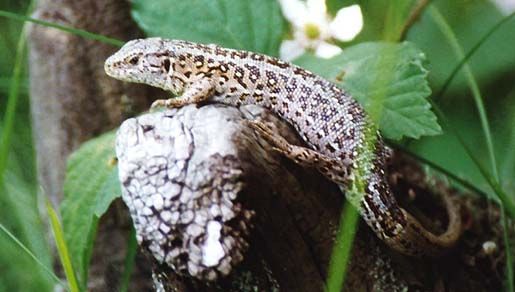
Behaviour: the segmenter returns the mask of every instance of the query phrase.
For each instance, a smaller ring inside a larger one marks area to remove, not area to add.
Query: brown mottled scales
[[[436,235],[428,231],[413,217],[398,205],[387,183],[384,170],[385,150],[380,136],[362,108],[349,94],[332,83],[302,68],[266,55],[222,48],[215,45],[204,45],[178,40],[168,40],[157,38],[131,40],[105,62],[106,74],[121,80],[148,84],[171,92],[179,97],[156,101],[153,106],[177,107],[208,100],[232,105],[257,104],[275,112],[295,128],[310,148],[292,145],[272,131],[265,125],[255,122],[250,123],[258,133],[268,140],[276,150],[300,164],[317,168],[326,176],[340,185],[349,199],[359,210],[363,218],[379,237],[394,249],[409,255],[437,255],[454,244],[460,235],[461,223],[457,207],[446,197],[446,203],[449,216],[449,226],[445,233]]]

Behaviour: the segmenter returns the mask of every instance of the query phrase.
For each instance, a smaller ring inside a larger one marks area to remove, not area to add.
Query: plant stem
[[[515,11],[501,20],[492,27],[491,27],[489,31],[482,36],[478,41],[468,52],[455,67],[446,80],[444,84],[438,92],[433,98],[435,101],[443,96],[451,82],[459,71],[467,62],[481,46],[485,43],[487,39],[491,36],[501,27],[515,16]]]
[[[399,39],[401,40],[401,41],[405,39],[408,31],[411,26],[419,19],[422,13],[426,7],[430,2],[430,0],[419,0],[416,5],[412,10],[408,18],[404,24],[401,30]]]
[[[491,165],[491,170],[495,181],[498,185],[499,181],[498,169],[494,152],[493,141],[485,108],[481,94],[477,83],[468,64],[464,64],[464,71],[476,105],[481,123]],[[462,59],[466,58],[465,57],[464,53],[452,29],[436,7],[430,6],[430,12],[432,17],[453,48],[456,55]]]
[[[67,26],[54,23],[33,18],[3,10],[0,10],[0,17],[4,17],[15,20],[20,21],[27,22],[31,22],[36,24],[54,28],[63,31],[70,33],[89,39],[95,40],[116,46],[120,47],[125,43],[120,40],[112,38],[102,35],[94,33],[88,31]]]

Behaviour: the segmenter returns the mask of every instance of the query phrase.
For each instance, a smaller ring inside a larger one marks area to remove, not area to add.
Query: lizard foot
[[[181,98],[170,98],[168,99],[159,99],[153,102],[150,108],[151,111],[154,110],[161,108],[177,108],[185,106],[187,103]]]
[[[273,149],[298,164],[307,167],[315,167],[324,175],[330,179],[338,183],[345,184],[347,183],[350,170],[348,165],[346,165],[341,161],[338,158],[330,157],[309,148],[297,145],[291,144],[283,137],[278,133],[274,132],[271,128],[262,122],[254,121],[248,121],[248,125],[252,128],[273,147]]]
[[[266,141],[272,146],[274,150],[288,156],[289,148],[289,142],[283,137],[276,133],[267,125],[262,122],[258,121],[247,121],[249,126],[257,132],[259,136],[263,138]]]

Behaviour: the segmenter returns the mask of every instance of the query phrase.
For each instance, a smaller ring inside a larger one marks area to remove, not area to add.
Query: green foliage
[[[49,291],[55,281],[44,269],[51,269],[51,258],[49,249],[45,238],[44,227],[39,216],[38,208],[37,189],[31,127],[27,123],[30,119],[28,97],[25,89],[20,86],[25,82],[25,60],[24,41],[19,37],[23,27],[0,18],[0,56],[0,77],[1,81],[0,88],[0,149],[0,223],[6,229],[0,233],[0,270],[3,274],[0,278],[0,291]],[[26,13],[28,2],[24,1],[14,2],[9,3],[0,3],[0,7],[6,7],[12,10]],[[38,259],[38,264],[34,264],[34,256]],[[11,229],[12,234],[6,232]]]
[[[20,105],[14,118],[14,124],[15,128],[10,139],[6,168],[3,174],[3,182],[0,186],[0,222],[15,234],[17,238],[33,252],[47,267],[51,267],[51,257],[47,242],[44,240],[45,229],[39,216],[35,167],[30,126],[25,125],[21,127],[17,125],[23,125],[26,120],[30,120],[28,108],[27,96],[20,96]],[[8,237],[0,236],[0,269],[4,273],[0,279],[0,291],[20,291],[49,290],[52,282],[48,276],[36,265],[32,261],[17,245],[13,245]],[[0,132],[3,133],[3,127],[0,127]],[[27,281],[20,280],[27,279]]]
[[[428,137],[411,143],[410,147],[417,153],[440,165],[445,166],[448,171],[466,179],[484,192],[495,198],[493,191],[474,163],[469,157],[458,140],[452,133],[444,124],[442,136]],[[515,173],[515,133],[513,129],[515,124],[515,92],[507,98],[490,103],[493,129],[494,153],[497,158],[500,180],[504,189],[509,193],[515,193],[515,184],[513,180]],[[488,151],[482,134],[480,121],[478,120],[474,104],[463,100],[463,98],[444,101],[443,111],[449,122],[460,134],[484,167],[489,167],[489,156],[485,155]]]
[[[1,229],[3,235],[5,235],[10,238],[13,242],[15,244],[27,255],[34,261],[51,277],[58,283],[62,282],[61,281],[49,267],[38,258],[15,236],[7,229],[1,224],[0,225],[0,231]],[[0,291],[5,291],[2,289],[0,289]],[[4,283],[0,283],[0,287],[2,284]]]
[[[417,0],[394,0],[388,1],[366,0],[354,0],[350,1],[336,0],[328,0],[328,8],[331,13],[335,14],[340,7],[350,5],[355,3],[360,5],[363,14],[364,22],[364,26],[362,31],[351,44],[361,43],[362,42],[383,40],[388,41],[398,41],[402,30],[409,15]]]
[[[365,108],[371,115],[376,117],[383,134],[389,139],[399,139],[405,136],[415,138],[425,135],[434,135],[439,134],[441,130],[426,98],[431,93],[426,80],[427,71],[422,65],[425,59],[424,54],[410,43],[395,44],[391,43],[365,43],[346,48],[343,53],[331,59],[324,60],[309,55],[305,55],[296,60],[297,64],[331,80],[350,92]],[[380,102],[374,101],[374,97],[380,97]]]
[[[500,20],[503,16],[491,1],[477,0],[466,0],[452,1],[440,0],[434,2],[456,35],[459,43],[465,52],[469,51],[479,38]],[[469,63],[476,79],[481,87],[494,82],[508,72],[512,71],[515,65],[515,55],[513,51],[515,44],[515,19],[512,19],[492,36],[474,55]],[[415,42],[427,55],[428,59],[431,60],[429,68],[431,81],[435,88],[440,88],[459,59],[452,53],[453,49],[451,44],[447,42],[441,30],[429,13],[425,13],[420,20],[408,34],[408,40]],[[455,96],[468,87],[465,75],[460,74],[452,84],[450,94]]]
[[[0,222],[15,234],[16,238],[24,244],[46,267],[51,268],[52,264],[51,256],[48,244],[45,240],[45,229],[39,216],[36,184],[34,180],[29,180],[19,173],[25,171],[29,172],[35,170],[17,169],[18,163],[24,159],[14,159],[20,154],[33,154],[20,148],[17,152],[12,151],[4,176],[5,182],[0,191]],[[53,282],[49,275],[39,266],[34,264],[33,259],[21,249],[18,245],[13,243],[9,237],[0,232],[0,269],[2,273],[0,280],[0,291],[49,291]],[[19,137],[16,133],[15,137]]]
[[[61,205],[61,212],[65,239],[68,246],[72,263],[79,276],[79,282],[84,287],[87,282],[88,268],[96,231],[99,215],[105,211],[112,200],[121,194],[120,188],[117,177],[117,169],[115,161],[114,144],[115,132],[109,132],[91,140],[85,143],[69,157],[67,167],[64,189],[65,196]]]
[[[0,18],[0,51],[2,54],[3,58],[0,58],[0,76],[6,78],[7,83],[10,83],[10,79],[14,61],[17,50],[17,43],[23,26],[18,23],[14,23],[6,19]],[[22,15],[26,13],[29,5],[29,1],[12,1],[0,0],[0,9],[4,9],[18,13]]]
[[[477,85],[471,71],[464,65],[462,72],[471,88],[472,94],[476,103],[476,110],[471,103],[471,98],[454,94],[453,98],[446,97],[439,100],[450,125],[464,140],[467,148],[471,149],[473,158],[479,161],[482,169],[490,169],[491,176],[500,182],[502,189],[509,193],[513,193],[515,189],[511,179],[515,171],[515,161],[513,155],[515,147],[515,133],[513,116],[515,115],[514,91],[512,87],[487,88],[489,99],[487,98],[484,105]],[[443,136],[423,139],[413,143],[413,149],[421,155],[445,167],[454,174],[464,178],[485,193],[490,194],[492,198],[496,197],[494,190],[471,158],[465,152],[462,144],[446,125]],[[482,42],[474,45],[474,49],[479,45],[479,52],[489,45],[495,39],[495,35],[502,33],[514,18],[510,15],[505,17],[506,21],[502,21],[500,16],[495,22],[504,24],[491,34],[491,27],[486,28],[484,35],[477,35],[476,39]],[[441,16],[432,14],[433,20],[448,40],[449,45],[453,47],[454,55],[463,58],[460,46],[453,33]],[[492,126],[492,134],[489,134],[489,122]],[[488,122],[486,116],[491,117]],[[480,119],[476,116],[478,111]],[[498,98],[492,99],[495,95]],[[499,162],[497,166],[495,160]],[[488,113],[484,112],[489,109]]]
[[[399,41],[401,37],[402,31],[406,22],[409,17],[413,4],[418,1],[410,0],[392,0],[383,2],[388,4],[383,32],[383,39],[386,41]]]
[[[134,0],[133,5],[133,18],[148,35],[181,39],[204,43],[215,43],[225,47],[248,50],[277,56],[279,46],[285,27],[277,0],[222,0],[218,1],[204,0],[191,0],[187,1],[179,0],[157,0],[150,2],[142,0]]]
[[[135,229],[131,227],[131,233],[130,231],[127,247],[127,252],[125,257],[123,273],[120,280],[120,292],[124,292],[128,291],[130,282],[131,273],[133,272],[133,268],[135,263],[138,246]]]
[[[329,266],[326,292],[338,292],[342,291],[343,284],[345,283],[346,273],[351,254],[354,239],[358,224],[359,214],[355,208],[350,203],[346,203],[342,212],[340,220],[340,227],[335,241]]]
[[[490,173],[496,183],[499,182],[498,170],[493,148],[493,143],[489,124],[482,96],[481,95],[479,87],[476,80],[473,75],[468,64],[463,64],[463,71],[465,75],[477,109],[481,123],[485,144],[486,144],[491,164]],[[432,16],[442,31],[453,48],[454,52],[460,59],[464,59],[465,57],[461,47],[458,43],[455,35],[452,30],[437,9],[431,7],[430,11]],[[459,134],[455,134],[459,137]]]
[[[474,151],[475,147],[469,146],[459,130],[453,123],[449,123],[445,117],[445,126],[447,126],[453,138],[456,138],[463,151],[467,154],[467,158],[473,163],[475,170],[481,174],[480,178],[487,182],[487,189],[485,192],[490,194],[495,201],[499,202],[502,214],[501,221],[504,233],[504,237],[506,260],[506,278],[508,291],[514,291],[513,274],[513,267],[510,241],[508,237],[508,233],[507,220],[505,216],[505,211],[509,212],[511,216],[515,216],[515,207],[513,196],[509,197],[506,190],[501,185],[502,180],[499,175],[496,155],[494,152],[494,145],[485,106],[483,97],[481,95],[479,86],[467,62],[463,61],[468,58],[471,54],[465,54],[456,36],[446,20],[435,7],[430,7],[430,14],[432,19],[445,37],[457,56],[462,60],[459,64],[463,64],[463,72],[473,97],[481,126],[482,134],[483,138],[480,144],[485,145],[488,154],[490,169],[487,169],[482,161],[486,155],[477,155]],[[489,37],[493,37],[492,28],[489,28],[480,39],[480,44],[471,46],[471,51],[486,43]],[[497,24],[512,20],[512,15],[490,27],[502,28]],[[447,79],[443,84],[441,91],[442,92],[446,89],[451,80]],[[509,124],[510,130],[515,133],[514,124]],[[471,181],[477,188],[481,188],[477,181]],[[456,71],[453,71],[449,78],[453,78]],[[443,111],[439,110],[440,117],[442,117]]]

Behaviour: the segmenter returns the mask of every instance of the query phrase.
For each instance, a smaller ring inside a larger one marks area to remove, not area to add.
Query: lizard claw
[[[153,112],[151,111],[156,111],[165,107],[166,107],[166,100],[162,99],[159,99],[155,101],[151,104],[150,111]]]
[[[182,99],[178,98],[171,98],[167,99],[159,99],[153,102],[150,108],[151,111],[161,108],[176,108],[181,107],[185,105],[185,103]]]
[[[280,152],[284,152],[288,147],[289,143],[281,136],[277,133],[276,133],[268,126],[262,122],[258,121],[248,121],[248,125],[257,132],[259,136],[265,140],[271,145],[273,150]]]

